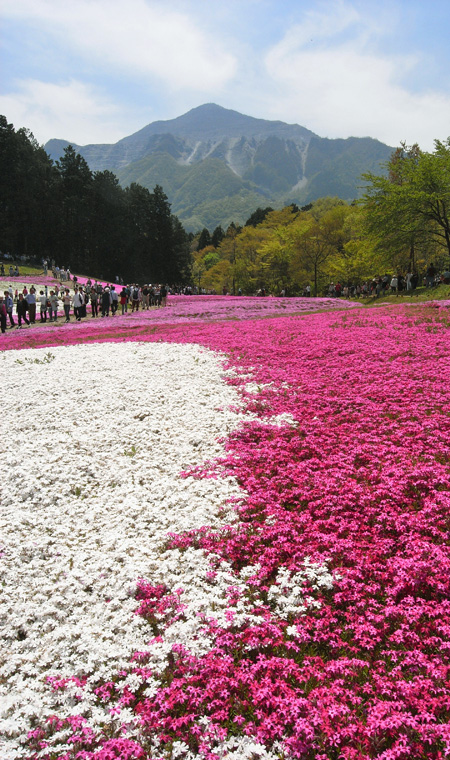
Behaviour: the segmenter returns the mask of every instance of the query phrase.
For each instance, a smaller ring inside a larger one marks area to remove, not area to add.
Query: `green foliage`
[[[56,245],[59,220],[59,210],[56,197],[57,173],[46,153],[36,142],[33,136],[28,130],[20,129],[16,132],[12,124],[9,124],[4,116],[0,117],[0,248],[15,255],[43,256],[50,247]]]
[[[172,215],[168,198],[157,183],[152,192],[135,184],[124,190],[111,171],[98,171],[93,174],[84,158],[70,145],[65,148],[63,156],[54,165],[43,149],[39,147],[31,134],[25,130],[15,131],[3,115],[0,119],[0,249],[11,252],[15,257],[26,255],[37,261],[44,257],[78,272],[91,272],[94,276],[112,279],[119,274],[126,280],[132,279],[173,283],[184,282],[189,278],[191,261],[188,237],[177,218]]]
[[[266,217],[273,209],[273,208],[269,206],[265,208],[258,207],[250,216],[246,221],[244,226],[251,226],[255,227],[264,221]]]
[[[436,260],[442,264],[450,257],[450,138],[446,142],[436,141],[434,153],[422,152],[417,145],[409,147],[403,145],[393,153],[387,164],[388,176],[381,176],[369,173],[363,176],[368,185],[362,201],[366,216],[366,231],[378,251],[384,250],[386,259],[393,260],[399,265],[414,268],[427,261]]]
[[[210,266],[210,248],[199,252],[198,266],[203,266],[201,277],[202,287],[213,287],[218,293],[225,287],[230,292],[251,294],[262,288],[269,292],[277,295],[283,290],[290,294],[301,293],[308,282],[313,283],[315,291],[319,296],[333,278],[345,282],[359,281],[363,277],[373,276],[373,250],[363,239],[361,233],[361,209],[347,204],[336,198],[324,198],[302,211],[293,205],[266,213],[256,212],[262,220],[259,224],[246,226],[240,230],[231,226],[216,252],[220,259]]]
[[[225,233],[221,225],[218,225],[214,230],[211,239],[211,243],[216,249],[223,239],[225,235]]]
[[[211,236],[208,229],[204,227],[200,234],[198,242],[198,249],[200,250],[207,247],[207,246],[211,245]]]

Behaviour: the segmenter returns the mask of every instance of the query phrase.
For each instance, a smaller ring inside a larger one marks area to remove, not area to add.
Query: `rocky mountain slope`
[[[378,171],[393,149],[371,138],[326,139],[318,136],[302,126],[253,118],[213,104],[205,104],[173,120],[154,122],[113,145],[105,144],[80,146],[63,140],[50,140],[44,148],[55,161],[63,154],[65,147],[70,144],[86,159],[92,171],[112,170],[124,186],[136,181],[152,190],[157,183],[162,186],[172,205],[172,209],[187,229],[196,230],[206,226],[211,229],[220,224],[225,227],[232,221],[241,223],[259,206],[279,207],[292,202],[303,204],[329,194],[351,201],[361,193],[361,172]]]

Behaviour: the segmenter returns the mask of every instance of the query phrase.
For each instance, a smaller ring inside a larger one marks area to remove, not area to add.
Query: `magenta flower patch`
[[[198,344],[224,356],[227,382],[238,392],[236,406],[243,422],[224,437],[225,452],[182,473],[192,487],[229,479],[241,488],[228,502],[233,511],[223,523],[170,532],[161,551],[165,562],[203,562],[188,583],[155,583],[153,577],[136,578],[136,613],[147,626],[149,642],[107,680],[90,673],[77,673],[78,682],[69,686],[76,695],[91,690],[116,719],[104,730],[84,715],[58,713],[52,721],[36,727],[27,739],[28,758],[161,758],[337,760],[443,758],[450,757],[449,693],[450,681],[450,352],[448,308],[386,308],[258,319],[161,324],[158,329],[139,327],[139,341]],[[111,338],[110,325],[97,333],[99,340]],[[70,331],[73,337],[85,335],[82,329]]]

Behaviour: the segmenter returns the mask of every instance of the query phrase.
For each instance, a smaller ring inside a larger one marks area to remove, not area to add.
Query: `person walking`
[[[29,319],[32,324],[36,323],[35,322],[36,316],[36,292],[34,287],[31,287],[29,293],[26,294],[26,300],[28,307]]]
[[[127,314],[128,295],[125,287],[123,287],[120,296],[121,311],[122,315]]]
[[[14,304],[12,296],[12,287],[11,290],[4,291],[5,303],[7,314],[9,318],[10,323],[10,327],[15,327],[15,322],[13,316],[13,308]]]
[[[398,279],[397,275],[393,275],[393,276],[390,283],[391,292],[394,293],[396,293],[398,296]]]
[[[149,309],[150,295],[150,290],[149,285],[145,284],[142,289],[142,301],[144,311]]]
[[[113,317],[116,313],[118,308],[118,304],[119,300],[118,295],[115,289],[115,286],[111,286],[110,296],[111,304],[111,312]]]
[[[98,317],[98,305],[99,297],[96,289],[92,287],[90,294],[91,306],[91,310],[92,318],[94,318]]]
[[[52,321],[57,322],[58,301],[58,297],[53,290],[50,290],[49,299],[49,321],[52,322]]]
[[[40,292],[39,298],[40,308],[40,321],[41,323],[45,323],[47,319],[47,297],[42,289]]]
[[[76,288],[73,298],[73,302],[74,314],[77,321],[81,321],[81,309],[84,304],[84,298],[81,289]]]
[[[23,293],[19,293],[17,302],[16,306],[16,310],[18,319],[18,328],[22,328],[22,318],[29,327],[31,323],[27,317],[27,311],[28,305],[24,297]]]
[[[6,332],[7,320],[7,312],[5,303],[4,298],[3,296],[0,296],[0,322],[1,332],[4,333]]]
[[[70,289],[66,288],[62,297],[63,305],[65,316],[65,321],[66,323],[70,322],[70,308],[72,301],[72,299],[70,295]]]
[[[101,300],[102,312],[101,317],[109,317],[110,311],[111,301],[110,290],[106,286],[102,294]]]
[[[132,289],[131,298],[132,296],[132,312],[140,310],[139,309],[140,291],[139,287],[136,283]]]

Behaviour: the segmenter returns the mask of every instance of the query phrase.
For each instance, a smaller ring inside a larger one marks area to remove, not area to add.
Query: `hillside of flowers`
[[[450,757],[450,315],[448,305],[356,309],[295,315],[222,319],[217,315],[170,323],[168,308],[161,323],[146,316],[145,322],[99,320],[90,334],[87,324],[6,334],[1,358],[7,429],[20,430],[20,442],[2,441],[2,539],[4,639],[1,676],[3,757],[51,760],[173,759],[240,760],[402,760]]]
[[[17,348],[22,346],[65,345],[74,343],[103,340],[148,340],[148,332],[162,325],[168,325],[202,323],[211,321],[256,319],[284,315],[296,315],[355,308],[359,304],[345,300],[326,298],[280,298],[196,296],[169,295],[167,308],[154,308],[132,312],[129,307],[128,314],[121,316],[119,312],[103,321],[92,321],[89,306],[87,318],[80,323],[73,324],[69,333],[61,320],[55,324],[42,327],[37,322],[32,329],[32,335],[20,336],[15,332],[8,331],[1,339],[3,348]],[[58,312],[62,316],[62,304]],[[3,288],[0,281],[0,293]]]

